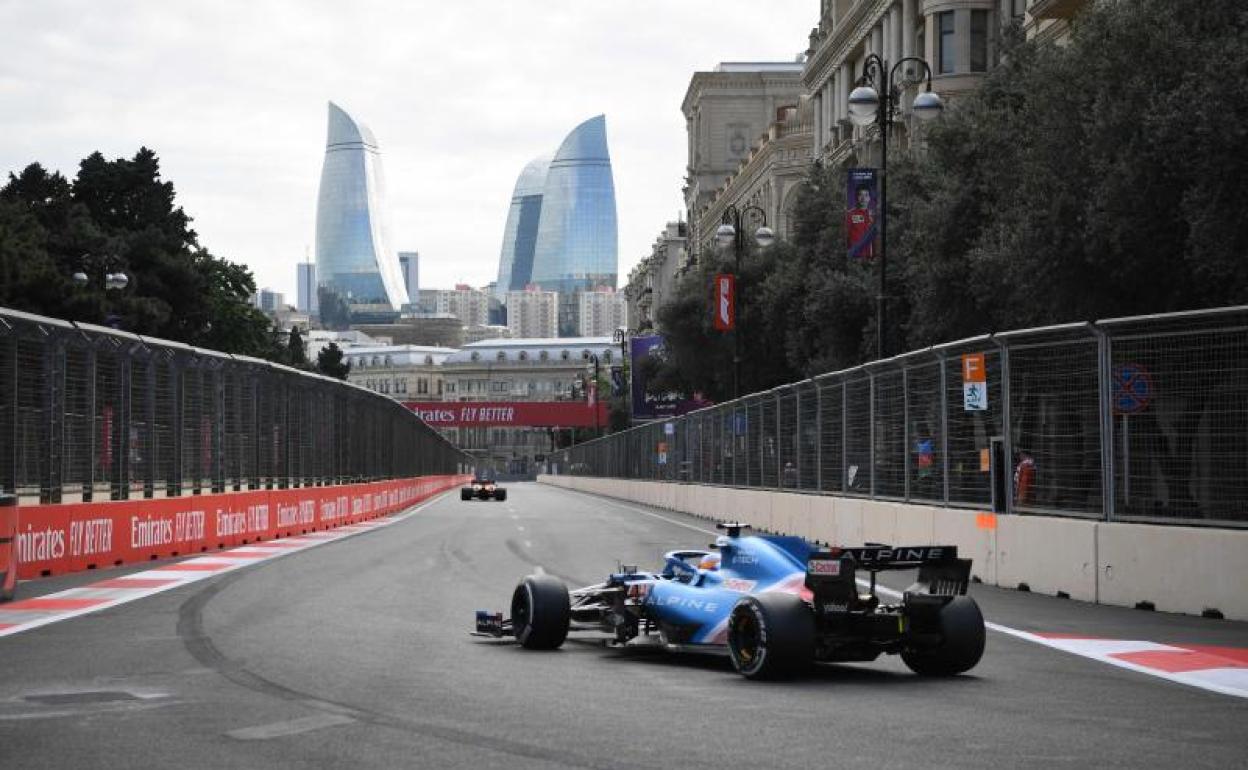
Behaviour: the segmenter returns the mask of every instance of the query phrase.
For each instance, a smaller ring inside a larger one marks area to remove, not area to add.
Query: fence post
[[[909,503],[911,484],[911,458],[910,435],[910,405],[908,383],[909,362],[907,359],[902,368],[903,404],[903,444],[904,458],[903,462],[904,478],[904,499]]]
[[[44,452],[44,477],[41,481],[41,503],[60,503],[62,499],[62,461],[65,394],[64,372],[65,364],[64,340],[61,334],[53,333],[44,340],[44,365],[47,385],[44,391],[45,421],[48,431]]]
[[[823,491],[822,470],[823,465],[822,458],[823,431],[822,418],[823,413],[822,404],[822,389],[812,377],[815,393],[815,489]]]
[[[98,361],[96,348],[92,341],[86,344],[85,366],[86,372],[82,375],[86,388],[86,402],[84,418],[87,426],[87,446],[85,450],[85,477],[82,481],[81,502],[90,502],[94,500],[96,464],[101,448],[98,443],[96,419],[97,411],[97,367]],[[68,370],[68,356],[65,358],[65,379],[68,380],[70,374]]]
[[[943,485],[943,503],[948,507],[950,486],[949,475],[949,439],[947,361],[946,354],[942,351],[938,354],[939,360],[939,371],[941,438],[942,473]]]
[[[143,482],[143,498],[148,499],[154,498],[155,482],[159,466],[158,445],[155,421],[157,392],[156,383],[157,355],[148,348],[145,352],[147,363],[145,369],[144,386],[146,390],[144,417],[147,427],[143,450],[147,459]]]
[[[0,493],[8,492],[16,495],[18,482],[19,428],[18,392],[19,370],[17,337],[12,327],[4,324],[10,336],[4,341],[12,367],[11,375],[4,389],[0,389],[0,398],[4,398],[2,393],[7,392],[8,396],[2,408],[8,411],[10,419],[9,434],[5,439],[9,442],[9,457],[0,472]]]
[[[113,500],[124,500],[130,497],[131,462],[130,439],[132,416],[131,382],[132,378],[132,349],[126,349],[124,353],[118,352],[118,378],[119,382],[118,405],[119,419],[117,429],[119,440],[112,494]]]
[[[784,448],[781,447],[780,440],[780,393],[775,393],[776,411],[776,437],[774,442],[771,442],[771,447],[775,448],[776,458],[776,489],[784,489]]]
[[[869,388],[869,451],[868,455],[870,470],[870,478],[869,495],[872,500],[876,498],[876,442],[875,429],[876,423],[875,414],[876,388],[874,371],[868,370]]]
[[[847,452],[848,444],[847,436],[848,382],[846,378],[842,378],[841,384],[842,390],[841,409],[841,439],[842,449],[840,466],[841,484],[842,492],[849,492],[848,475],[848,456]]]
[[[220,493],[225,491],[225,464],[224,459],[228,451],[225,439],[226,433],[224,429],[226,417],[225,388],[226,368],[224,364],[216,363],[211,369],[213,373],[213,389],[212,393],[214,412],[211,441],[213,448],[212,474],[211,491]]]
[[[1013,451],[1010,397],[1010,372],[1008,340],[1002,341],[994,336],[993,341],[999,346],[1002,409],[1001,430],[1006,467],[1001,470],[1009,475],[1012,471]],[[1013,484],[1007,474],[1006,484],[1005,507],[1006,514],[1013,514]]]
[[[1099,441],[1102,474],[1103,520],[1113,521],[1116,511],[1116,487],[1114,437],[1112,378],[1112,342],[1107,332],[1092,324],[1089,329],[1096,335],[1098,347],[1098,385]],[[1129,472],[1129,468],[1123,467],[1124,474]]]

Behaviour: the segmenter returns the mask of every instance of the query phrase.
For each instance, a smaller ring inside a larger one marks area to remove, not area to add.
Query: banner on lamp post
[[[713,323],[716,330],[723,332],[731,331],[735,328],[736,296],[735,298],[736,278],[731,274],[717,274],[714,278],[713,307],[714,316]]]
[[[847,254],[850,259],[867,260],[876,258],[875,249],[878,232],[877,220],[878,206],[878,179],[876,169],[870,168],[854,168],[848,170],[847,181],[847,199],[845,226],[847,242]]]

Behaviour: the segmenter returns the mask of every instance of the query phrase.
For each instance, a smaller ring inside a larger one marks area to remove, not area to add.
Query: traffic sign
[[[1154,387],[1149,372],[1144,366],[1134,363],[1125,363],[1114,367],[1112,372],[1113,394],[1113,407],[1116,414],[1127,415],[1142,412],[1148,407],[1154,394]]]
[[[964,354],[961,359],[965,411],[984,411],[988,409],[988,394],[986,376],[985,355],[981,353]]]

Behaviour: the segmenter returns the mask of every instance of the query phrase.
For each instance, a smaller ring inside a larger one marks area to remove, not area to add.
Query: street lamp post
[[[92,283],[92,276],[99,275],[103,270],[102,286],[105,292],[113,291],[118,292],[125,289],[129,282],[129,277],[121,270],[114,271],[109,265],[115,261],[115,257],[109,256],[98,256],[91,254],[83,254],[79,260],[84,264],[84,268],[72,273],[71,280],[77,287],[85,289]],[[105,320],[106,324],[114,328],[118,327],[118,317],[114,314],[108,314]]]
[[[733,248],[735,257],[734,278],[739,285],[742,255],[745,245],[745,236],[743,226],[743,218],[748,214],[755,214],[763,222],[753,235],[760,248],[765,249],[774,243],[775,237],[773,232],[767,225],[766,212],[757,206],[749,205],[739,209],[734,205],[729,205],[725,210],[716,234],[716,240],[721,249]],[[739,397],[740,367],[740,323],[741,293],[738,285],[735,303],[735,327],[733,331],[734,346],[733,363],[733,398]]]
[[[592,388],[587,388],[587,398],[591,393],[593,400],[591,405],[594,414],[595,432],[596,437],[601,434],[599,401],[601,397],[599,386],[600,362],[598,354],[591,354],[589,358],[593,365],[593,374]]]
[[[881,138],[879,261],[879,286],[877,296],[877,358],[882,359],[886,356],[885,332],[886,310],[887,178],[888,141],[890,129],[900,109],[902,95],[907,88],[925,82],[926,90],[915,97],[911,107],[913,114],[921,120],[929,120],[939,115],[944,107],[939,95],[931,90],[932,69],[924,59],[912,56],[902,58],[889,68],[888,62],[872,52],[865,60],[862,75],[847,101],[851,119],[860,126],[867,126],[874,122],[878,127]],[[919,72],[917,76],[911,71],[901,72],[901,67],[908,63],[918,65]],[[882,87],[882,94],[877,89],[877,85]]]

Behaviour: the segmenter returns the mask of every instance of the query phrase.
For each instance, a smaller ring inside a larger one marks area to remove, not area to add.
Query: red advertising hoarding
[[[328,529],[394,513],[442,491],[466,482],[471,477],[446,475],[332,486],[194,495],[173,498],[35,505],[18,508],[14,549],[19,565],[18,576],[27,579],[190,555]]]
[[[607,424],[607,404],[599,399],[596,405],[598,416],[595,422],[595,408],[584,401],[550,402],[504,402],[490,401],[468,402],[404,402],[406,407],[416,413],[424,422],[436,428],[479,427],[590,427]]]

